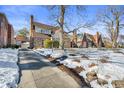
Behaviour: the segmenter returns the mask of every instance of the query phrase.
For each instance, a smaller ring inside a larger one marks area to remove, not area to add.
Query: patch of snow
[[[97,76],[106,80],[107,80],[109,79],[104,76],[110,76],[110,79],[113,80],[123,80],[124,79],[124,75],[123,72],[124,74],[124,69],[116,65],[108,63],[104,64],[101,64],[101,66],[99,66]]]
[[[97,82],[97,80],[94,80],[90,82],[91,87],[96,88],[102,88],[102,86],[100,86]]]
[[[66,66],[70,68],[76,68],[77,66],[80,67],[82,65],[80,63],[72,61],[74,60],[72,59],[68,58],[63,61],[60,61],[60,63],[65,65]]]
[[[62,50],[56,50],[51,53],[51,57],[55,58],[59,58],[65,55],[66,55],[64,51]]]
[[[99,63],[95,60],[81,60],[81,62],[80,63],[82,67],[86,70],[90,69],[89,68],[89,65],[94,64],[92,63],[97,64]]]
[[[109,56],[109,60],[107,60],[112,62],[110,63],[114,63],[120,66],[123,66],[124,68],[124,60],[123,62],[124,58],[124,54],[118,53],[111,53]]]
[[[10,48],[6,49],[0,49],[0,53],[1,51],[0,56],[0,88],[4,88],[17,87],[17,85],[19,78],[19,69],[17,65],[18,59],[18,50],[14,49],[8,49]]]
[[[39,49],[35,50],[33,50],[41,55],[45,56],[49,55],[54,58],[59,58],[65,55],[65,52],[61,50],[57,50],[47,49],[42,48],[44,49]]]
[[[78,74],[81,76],[85,79],[87,78],[86,73],[87,75],[88,71],[82,71]]]

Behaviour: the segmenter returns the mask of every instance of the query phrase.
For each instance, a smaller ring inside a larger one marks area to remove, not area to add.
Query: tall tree
[[[69,20],[69,15],[72,16],[73,14],[72,10],[75,9],[77,10],[75,11],[79,14],[78,15],[82,16],[82,11],[86,10],[85,9],[85,7],[83,6],[71,6],[61,5],[59,6],[47,6],[47,9],[52,10],[53,10],[52,13],[52,18],[55,19],[55,20],[59,26],[60,28],[60,44],[59,48],[64,49],[64,43],[63,36],[64,38],[63,34],[65,29],[64,25],[65,27],[65,24],[71,25],[67,22],[66,18],[67,19]],[[58,12],[53,13],[54,9],[56,9],[54,10]],[[84,23],[82,22],[81,22],[80,18],[79,21],[80,19],[80,23]],[[71,19],[70,20],[72,23]]]
[[[124,19],[123,21],[124,15],[124,7],[122,6],[107,6],[103,11],[98,13],[98,18],[101,23],[102,21],[103,27],[104,25],[107,30],[107,32],[112,43],[112,47],[115,48],[117,47],[117,42],[120,31],[124,26]]]
[[[64,30],[63,25],[64,27],[64,21],[65,11],[65,7],[66,6],[62,5],[60,7],[60,14],[61,12],[60,17],[60,21],[58,21],[58,22],[60,26],[60,32],[61,30],[60,35],[60,44],[59,48],[64,49],[64,43],[63,36]]]
[[[20,35],[26,37],[27,37],[27,36],[29,33],[27,29],[28,28],[23,28],[18,31],[18,35]]]

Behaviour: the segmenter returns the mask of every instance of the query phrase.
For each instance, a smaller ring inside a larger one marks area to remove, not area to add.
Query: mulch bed
[[[84,78],[79,75],[80,72],[84,70],[85,69],[81,67],[77,67],[73,69],[67,67],[62,64],[58,63],[60,62],[55,59],[50,57],[47,59],[50,60],[51,63],[56,64],[57,67],[64,72],[65,72],[71,76],[81,87],[90,87],[90,85],[89,85],[85,82]],[[76,61],[78,61],[77,59]]]
[[[68,74],[72,77],[75,79],[73,80],[76,80],[78,84],[82,87],[90,87],[85,81],[83,78],[84,77],[81,77],[78,73],[84,69],[79,67],[78,67],[74,69],[68,68],[65,66],[61,64],[57,67]]]

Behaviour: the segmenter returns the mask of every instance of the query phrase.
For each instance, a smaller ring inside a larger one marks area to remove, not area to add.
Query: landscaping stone
[[[79,72],[86,70],[84,68],[80,66],[81,67],[77,67],[73,69],[78,73],[81,73]]]
[[[98,84],[103,85],[107,84],[109,83],[105,80],[100,78],[97,79]]]
[[[96,72],[94,71],[90,71],[92,72],[89,72],[85,75],[90,76],[96,76]]]
[[[85,59],[89,59],[86,55],[82,55],[81,58]]]
[[[89,82],[90,82],[97,79],[97,77],[96,72],[92,71],[90,72],[89,72],[85,75],[87,76],[86,80]]]
[[[71,56],[77,56],[74,54],[68,54]]]
[[[72,61],[80,63],[80,60],[79,59],[75,59]]]
[[[113,80],[112,82],[112,86],[115,88],[124,88],[124,80]]]
[[[101,61],[99,62],[104,63],[108,63],[107,59],[105,58],[103,58],[99,60]]]
[[[97,64],[93,63],[89,65],[89,68],[96,66],[97,66]]]

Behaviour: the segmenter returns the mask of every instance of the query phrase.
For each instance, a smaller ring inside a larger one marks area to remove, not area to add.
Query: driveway
[[[20,50],[19,53],[19,58],[20,62],[19,60],[20,74],[20,82],[18,87],[23,88],[77,88],[81,87],[72,77],[67,74],[68,73],[63,72],[59,69],[53,64],[49,62],[42,56],[36,53],[31,50]]]

